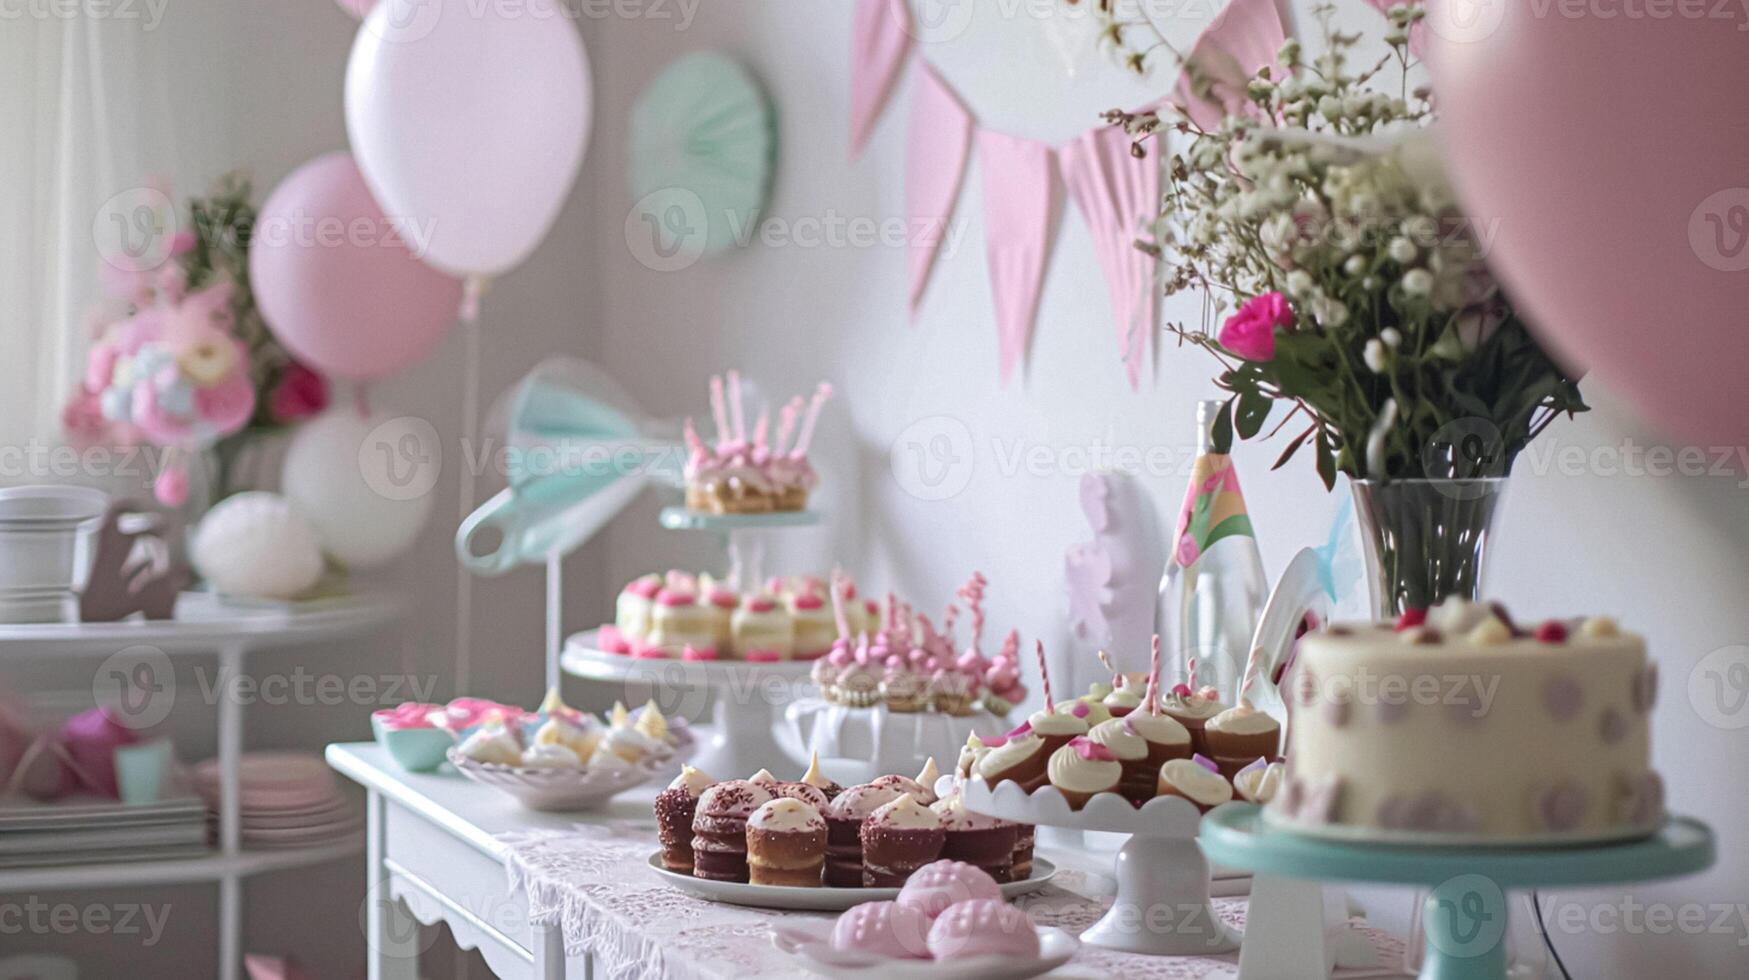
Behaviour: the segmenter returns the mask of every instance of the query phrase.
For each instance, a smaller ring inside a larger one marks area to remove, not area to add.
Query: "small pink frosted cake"
[[[872,954],[895,959],[928,959],[930,955],[929,939],[931,932],[931,920],[918,909],[892,901],[860,904],[842,914],[834,926],[831,942],[834,949]]]
[[[913,873],[902,888],[897,899],[899,904],[917,908],[932,920],[957,903],[980,899],[1001,901],[1002,897],[999,886],[991,876],[972,864],[950,860],[940,860],[924,866]]]
[[[1037,958],[1040,950],[1037,932],[1024,912],[999,900],[984,899],[961,902],[947,908],[935,921],[928,934],[928,951],[935,960],[967,959],[983,956],[998,956],[1028,959]]]

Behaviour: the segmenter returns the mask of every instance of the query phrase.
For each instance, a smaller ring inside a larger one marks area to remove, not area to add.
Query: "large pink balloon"
[[[549,0],[481,3],[477,0],[380,0],[359,30],[349,60],[345,88],[346,121],[352,148],[374,193],[389,212],[433,218],[433,234],[425,261],[457,276],[494,276],[520,263],[546,235],[570,190],[583,156],[590,119],[590,83],[583,46],[566,13]]]
[[[413,252],[429,233],[429,218],[389,219],[373,198],[350,154],[338,152],[318,157],[294,171],[277,186],[260,210],[250,246],[250,278],[256,302],[273,333],[295,356],[329,375],[367,381],[392,374],[419,360],[438,344],[455,318],[463,296],[462,283],[423,264]]]
[[[1483,236],[1495,236],[1489,262],[1533,325],[1566,361],[1591,368],[1634,402],[1650,421],[1674,436],[1734,446],[1749,438],[1749,413],[1742,408],[1743,375],[1749,364],[1749,37],[1737,20],[1706,16],[1712,4],[1690,5],[1637,5],[1586,6],[1570,17],[1569,4],[1528,4],[1498,0],[1433,0],[1428,18],[1431,68],[1456,189]]]

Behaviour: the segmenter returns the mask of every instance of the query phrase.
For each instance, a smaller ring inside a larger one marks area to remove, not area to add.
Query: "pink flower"
[[[329,398],[327,383],[323,377],[301,363],[292,362],[286,368],[270,396],[269,409],[274,420],[285,425],[318,414],[327,406]]]
[[[111,424],[102,413],[99,394],[88,390],[81,390],[71,398],[63,408],[61,419],[64,430],[71,444],[81,449],[104,444],[111,436]]]
[[[1255,361],[1270,361],[1275,354],[1275,328],[1291,329],[1294,322],[1294,313],[1285,297],[1279,292],[1271,292],[1250,299],[1225,322],[1218,335],[1218,342],[1228,350],[1245,359]]]

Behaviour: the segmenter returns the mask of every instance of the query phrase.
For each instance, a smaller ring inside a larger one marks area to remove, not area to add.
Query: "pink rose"
[[[1219,332],[1218,341],[1223,347],[1242,358],[1254,361],[1268,361],[1273,358],[1275,350],[1274,332],[1277,327],[1292,329],[1294,314],[1285,297],[1280,292],[1271,292],[1250,299],[1233,315],[1229,317]]]
[[[288,365],[270,396],[269,409],[275,421],[286,425],[317,414],[327,406],[329,395],[327,383],[321,376],[301,363],[293,362]]]

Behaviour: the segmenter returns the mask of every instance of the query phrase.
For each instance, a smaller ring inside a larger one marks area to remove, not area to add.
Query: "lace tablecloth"
[[[581,826],[570,832],[511,833],[498,837],[509,847],[507,862],[511,891],[526,889],[532,921],[545,927],[561,923],[567,956],[594,955],[596,977],[617,980],[663,977],[679,980],[726,980],[739,977],[796,978],[812,976],[770,943],[767,924],[791,916],[828,922],[830,914],[771,911],[703,901],[664,883],[646,862],[657,845],[650,825],[625,821]],[[1051,977],[1123,977],[1127,980],[1236,980],[1237,955],[1214,957],[1147,957],[1084,946],[1072,962]],[[1017,902],[1039,924],[1080,934],[1109,909],[1114,883],[1104,877],[1061,868],[1050,885]],[[1401,962],[1402,942],[1380,931],[1362,929],[1387,964]],[[1245,900],[1215,899],[1216,912],[1228,923],[1243,928]]]

